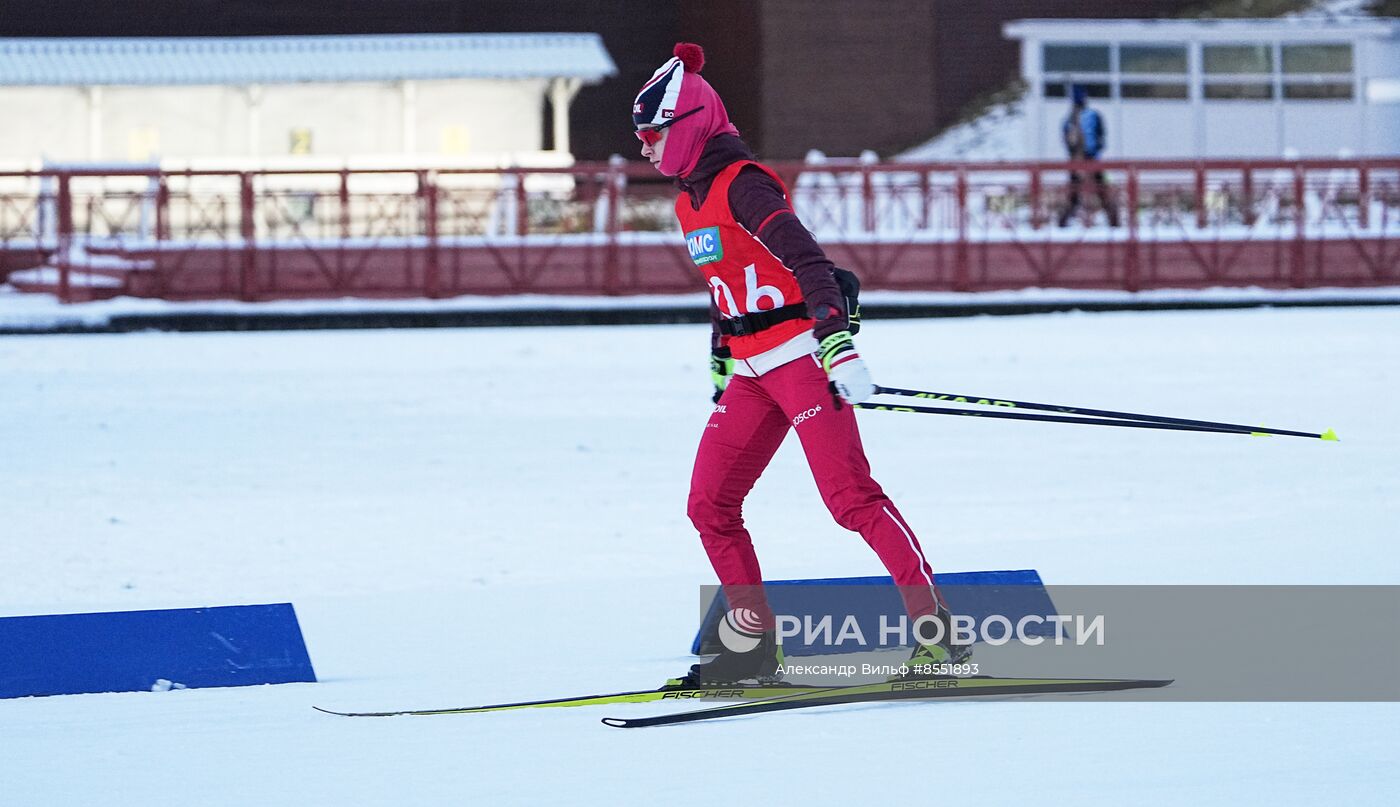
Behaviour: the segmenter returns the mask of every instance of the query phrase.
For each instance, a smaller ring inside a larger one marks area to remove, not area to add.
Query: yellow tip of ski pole
[[[1330,441],[1339,441],[1339,438],[1333,430],[1330,428],[1321,435],[1320,439]]]

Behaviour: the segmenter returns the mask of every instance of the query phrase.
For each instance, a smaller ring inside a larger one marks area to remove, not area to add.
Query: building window
[[[1125,45],[1120,47],[1120,57],[1119,72],[1126,74],[1176,74],[1184,76],[1188,70],[1186,46],[1182,45]]]
[[[1089,98],[1107,99],[1111,97],[1111,85],[1107,82],[1067,81],[1046,81],[1044,88],[1044,97],[1051,98],[1069,98],[1069,87],[1076,84],[1084,87]]]
[[[1270,100],[1274,98],[1274,88],[1272,83],[1240,82],[1208,82],[1204,88],[1204,97],[1208,100],[1234,100],[1253,101]]]
[[[1205,74],[1204,98],[1208,100],[1251,101],[1266,101],[1275,98],[1273,44],[1257,44],[1253,45],[1207,45],[1202,48],[1203,66]]]
[[[1351,74],[1353,67],[1352,46],[1347,44],[1335,45],[1307,44],[1309,45],[1282,45],[1282,68],[1284,74]]]
[[[311,128],[302,127],[294,128],[289,131],[289,149],[288,153],[294,155],[308,155],[312,154],[313,141]]]
[[[1354,95],[1352,46],[1345,44],[1300,44],[1282,46],[1283,96],[1288,99],[1303,100],[1351,100]]]
[[[1189,97],[1187,49],[1185,45],[1125,44],[1119,47],[1119,98],[1131,100],[1184,100]]]
[[[1043,45],[1043,70],[1047,73],[1106,73],[1110,71],[1110,48],[1106,45]]]
[[[1283,92],[1284,98],[1298,100],[1349,100],[1353,98],[1353,85],[1349,83],[1328,82],[1306,83],[1290,81],[1284,85]]]
[[[1070,86],[1082,85],[1090,98],[1108,99],[1112,97],[1111,49],[1110,45],[1070,44],[1046,44],[1042,49],[1044,78],[1043,95],[1047,98],[1068,98]]]
[[[1185,100],[1189,98],[1187,83],[1131,82],[1125,80],[1120,86],[1120,97],[1124,99],[1169,100]]]
[[[1273,74],[1273,50],[1271,44],[1260,45],[1208,45],[1203,47],[1203,66],[1205,74]]]
[[[1204,85],[1201,89],[1202,98],[1213,101],[1270,101],[1280,97],[1292,100],[1345,101],[1355,97],[1354,54],[1351,44],[1313,43],[1284,44],[1272,43],[1205,45],[1201,48]],[[1146,43],[1094,44],[1042,44],[1043,98],[1067,99],[1071,85],[1083,85],[1092,99],[1154,100],[1189,100],[1191,77],[1186,43]]]

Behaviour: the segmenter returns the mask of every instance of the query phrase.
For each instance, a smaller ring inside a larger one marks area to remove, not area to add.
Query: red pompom
[[[699,73],[704,64],[704,51],[698,44],[682,42],[676,44],[673,52],[674,56],[680,59],[686,72],[693,73]]]

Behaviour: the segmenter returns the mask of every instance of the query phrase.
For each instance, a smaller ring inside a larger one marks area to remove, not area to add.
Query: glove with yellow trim
[[[712,397],[713,402],[718,403],[729,382],[734,370],[734,361],[730,355],[727,347],[712,349],[710,360],[710,369],[715,391]]]
[[[843,401],[853,405],[863,402],[875,394],[875,387],[868,370],[854,347],[851,332],[843,330],[826,337],[820,342],[817,354],[822,366],[830,381],[833,392]]]

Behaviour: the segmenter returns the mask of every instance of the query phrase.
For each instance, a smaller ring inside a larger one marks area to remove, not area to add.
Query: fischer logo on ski
[[[944,679],[931,679],[891,682],[891,691],[907,691],[954,688],[959,687],[959,678],[948,678]]]
[[[679,690],[667,692],[662,696],[662,700],[675,699],[718,699],[741,698],[745,697],[746,690],[742,689],[722,690],[700,690]]]

